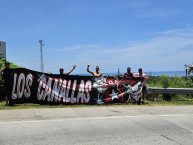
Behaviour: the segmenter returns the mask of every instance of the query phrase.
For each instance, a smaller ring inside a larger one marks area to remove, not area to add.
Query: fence
[[[158,97],[161,93],[162,95],[162,99],[166,101],[170,101],[172,98],[172,96],[174,96],[178,94],[187,95],[189,96],[190,94],[193,98],[193,89],[191,88],[161,88],[153,87],[149,87],[147,90],[147,96],[146,98],[151,101],[156,101],[160,97]]]
[[[150,87],[147,89],[147,93],[150,94],[193,94],[193,89],[191,88],[160,88],[154,87]]]

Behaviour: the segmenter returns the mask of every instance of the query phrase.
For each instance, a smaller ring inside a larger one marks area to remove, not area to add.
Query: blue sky
[[[105,73],[114,72],[119,68],[121,72],[125,72],[127,67],[130,66],[133,72],[137,71],[140,66],[145,72],[154,71],[179,71],[184,70],[184,64],[193,64],[193,0],[53,0],[0,0],[1,7],[0,10],[0,41],[5,41],[7,45],[7,59],[19,65],[33,70],[40,71],[40,45],[38,41],[42,39],[45,44],[43,48],[44,72],[59,73],[58,69],[63,67],[65,72],[70,70],[75,63],[77,67],[72,74],[79,74],[86,73],[87,64],[91,65],[90,70],[94,71],[96,65],[100,66],[100,71]]]

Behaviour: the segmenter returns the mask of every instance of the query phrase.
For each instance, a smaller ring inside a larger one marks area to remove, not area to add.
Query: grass
[[[182,100],[180,101],[164,101],[158,102],[146,101],[148,102],[144,105],[153,106],[178,106],[189,105],[193,105],[193,100]]]
[[[28,103],[24,104],[16,104],[13,106],[5,106],[5,102],[3,101],[4,102],[0,102],[0,110],[4,110],[21,109],[32,109],[49,108],[67,108],[80,107],[84,107],[101,106],[121,106],[119,105],[126,107],[133,106],[135,105],[129,104],[119,104],[103,105],[88,105],[84,104],[72,105],[46,105],[32,104]],[[170,101],[160,101],[156,102],[152,101],[147,101],[141,106],[180,106],[189,105],[193,105],[193,99],[182,99],[184,100],[180,100],[174,101],[176,100]],[[137,104],[136,106],[138,106]]]
[[[3,101],[1,102],[0,103],[0,110],[4,110],[15,109],[31,109],[46,108],[66,108],[79,107],[83,107],[94,106],[92,105],[81,104],[75,105],[63,105],[65,104],[57,105],[44,105],[36,104],[28,103],[20,104],[16,104],[12,106],[5,106],[5,102]]]

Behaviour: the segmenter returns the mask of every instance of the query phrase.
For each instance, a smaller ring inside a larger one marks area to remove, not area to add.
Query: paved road
[[[154,145],[193,145],[193,106],[163,106],[165,107],[157,106],[152,107],[148,106],[119,106],[109,107],[107,106],[101,107],[93,106],[95,107],[51,109],[39,109],[17,110],[8,110],[0,111],[0,145],[15,145],[19,144],[24,145],[28,144],[33,145],[44,145],[48,144],[67,145],[74,145],[78,144],[83,145],[95,145],[108,144],[113,145],[122,144],[145,145],[143,144]]]

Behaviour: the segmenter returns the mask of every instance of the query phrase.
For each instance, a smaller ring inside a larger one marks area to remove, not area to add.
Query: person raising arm
[[[62,68],[59,69],[60,73],[60,75],[69,75],[76,67],[76,65],[72,66],[74,67],[69,71],[70,72],[64,73],[64,69]]]
[[[74,65],[72,69],[68,72],[64,75],[69,75],[76,67],[76,65]]]
[[[89,70],[90,65],[87,65],[87,72],[88,72],[94,76],[102,76],[102,74],[98,71],[100,70],[98,65],[97,67],[96,65],[96,72],[93,72]]]

